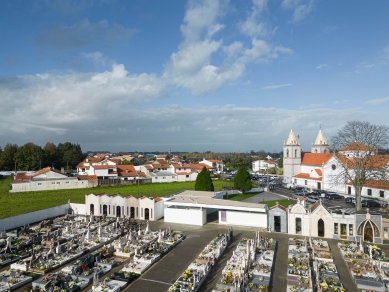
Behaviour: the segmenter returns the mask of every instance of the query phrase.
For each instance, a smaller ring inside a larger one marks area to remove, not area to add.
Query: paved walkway
[[[253,203],[262,203],[263,201],[278,200],[283,200],[287,199],[287,197],[283,195],[271,192],[268,192],[266,191],[259,194],[244,200],[244,202]]]

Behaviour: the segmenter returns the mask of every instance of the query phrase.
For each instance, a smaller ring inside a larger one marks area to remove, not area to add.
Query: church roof
[[[343,147],[338,150],[343,151],[370,151],[374,150],[373,148],[365,145],[361,143],[355,142],[352,143]]]
[[[334,154],[328,153],[304,153],[302,156],[302,165],[309,165],[322,166],[322,164],[327,162],[333,155]]]
[[[317,137],[314,143],[312,144],[314,145],[318,145],[316,146],[323,145],[328,145],[328,144],[321,129],[320,129],[318,133]]]
[[[286,143],[288,145],[295,145],[299,144],[297,140],[296,139],[293,129],[291,129],[287,140]]]

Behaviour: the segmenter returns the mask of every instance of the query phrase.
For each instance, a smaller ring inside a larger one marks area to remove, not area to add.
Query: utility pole
[[[14,159],[15,163],[15,172],[14,173],[16,178],[16,173],[17,175],[16,170],[16,159]]]
[[[139,181],[139,173],[137,177],[138,181],[138,199],[139,197],[140,190]]]

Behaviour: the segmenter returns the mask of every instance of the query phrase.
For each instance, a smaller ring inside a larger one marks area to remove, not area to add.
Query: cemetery
[[[180,292],[199,291],[200,288],[210,271],[212,266],[216,264],[216,262],[220,257],[227,247],[231,240],[232,234],[232,229],[229,229],[227,233],[224,234],[218,233],[214,239],[209,243],[192,263],[188,267],[183,273],[176,281],[168,290],[168,292]]]

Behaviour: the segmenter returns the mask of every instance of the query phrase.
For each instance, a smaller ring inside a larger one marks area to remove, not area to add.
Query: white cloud
[[[181,31],[184,38],[183,42],[179,45],[178,51],[171,54],[169,62],[165,66],[165,70],[163,76],[168,82],[188,89],[195,95],[206,93],[218,89],[227,82],[236,80],[241,77],[248,63],[267,62],[279,57],[279,54],[292,54],[293,50],[280,46],[274,46],[261,39],[251,38],[251,47],[247,48],[241,41],[233,41],[231,44],[223,45],[223,40],[219,40],[215,38],[215,32],[223,28],[225,26],[218,21],[224,8],[222,1],[203,1],[199,3],[191,2],[184,18],[184,22],[181,26]],[[262,11],[266,1],[254,1],[253,11]],[[217,58],[220,65],[212,64],[213,58]],[[226,54],[227,58],[222,58]]]
[[[389,97],[385,97],[387,98],[376,99],[372,99],[365,102],[365,104],[374,105],[379,105],[381,104],[389,101]]]
[[[315,0],[283,0],[281,7],[288,10],[292,10],[293,12],[292,18],[292,22],[299,22],[305,19],[315,8]]]
[[[140,105],[158,97],[166,96],[165,84],[156,75],[150,74],[131,75],[122,64],[115,64],[110,71],[85,73],[75,72],[62,75],[58,75],[50,73],[18,76],[10,80],[0,80],[0,94],[7,105],[0,108],[1,123],[6,123],[12,125],[22,131],[28,131],[32,129],[40,129],[61,134],[67,132],[72,127],[78,124],[93,122],[99,124],[107,119],[113,119],[117,118],[115,111],[126,107]],[[5,129],[1,127],[0,132]]]
[[[258,21],[261,17],[262,12],[267,8],[267,0],[253,0],[253,3],[249,17],[243,22],[242,21],[239,25],[242,32],[244,34],[251,37],[263,37],[267,35],[271,30],[270,25],[263,21]]]
[[[317,66],[316,65],[316,69],[321,69],[326,68],[326,69],[330,68],[330,66],[326,64],[322,64]]]
[[[268,89],[266,90],[276,89],[284,87],[292,86],[292,84],[280,84],[276,85],[271,85],[263,87],[263,89]]]

